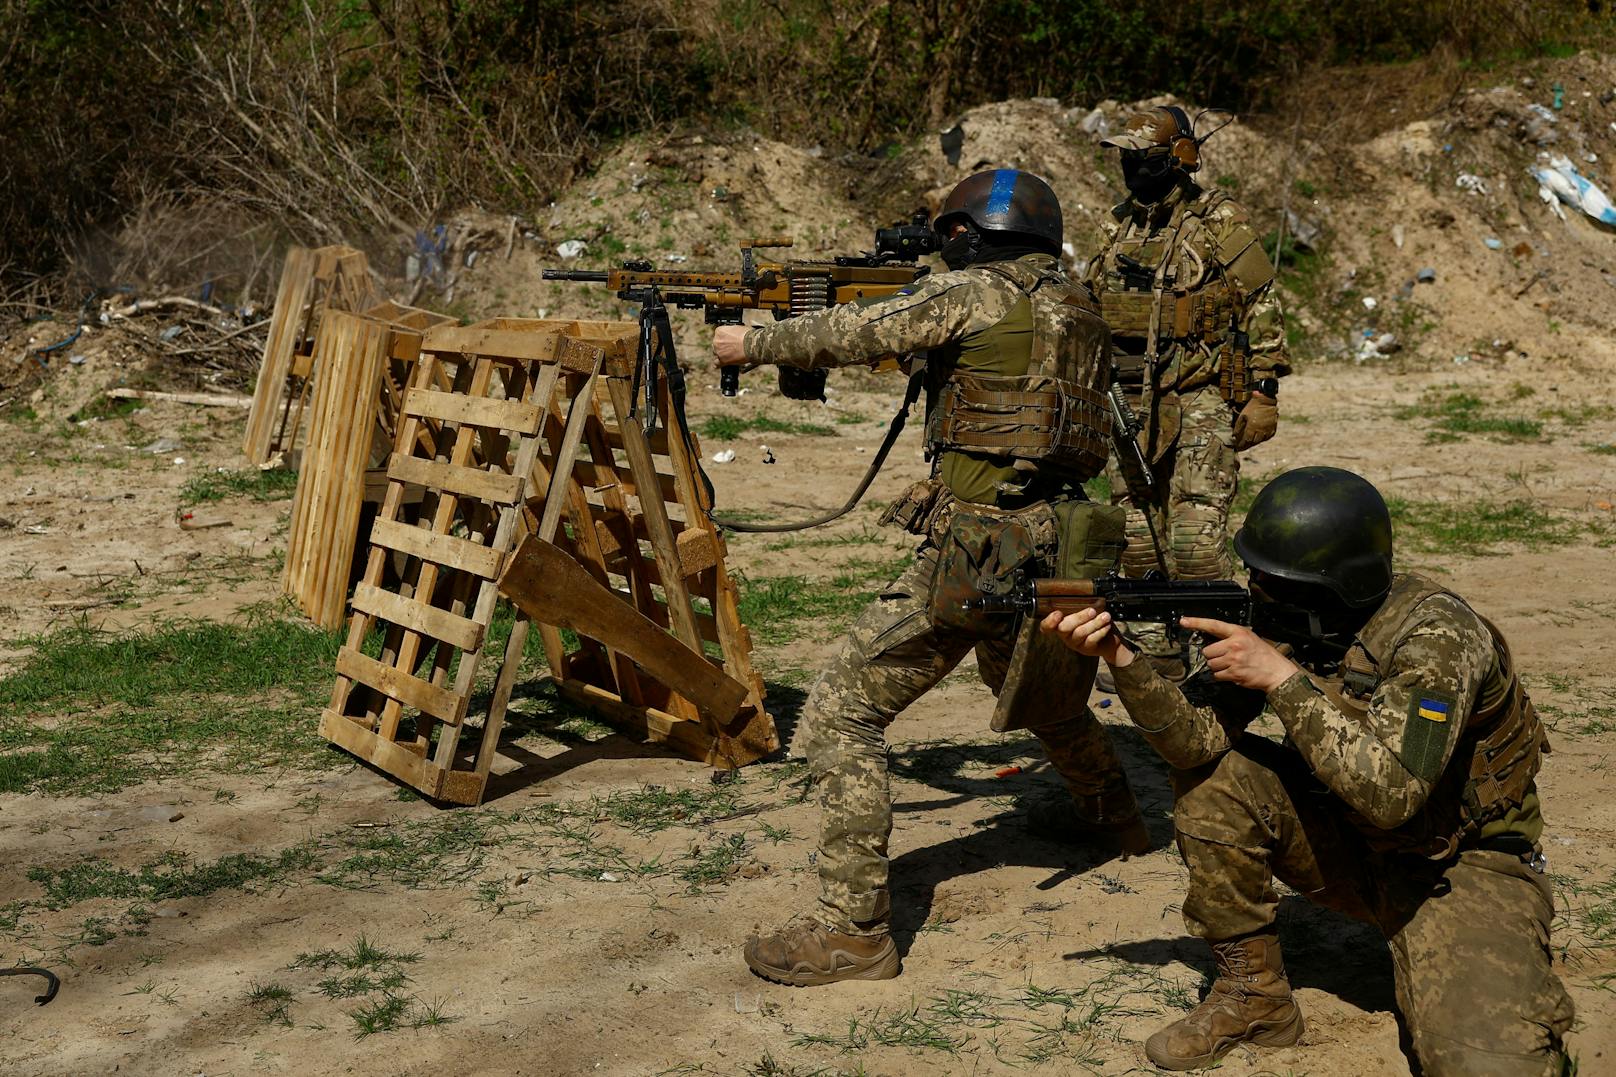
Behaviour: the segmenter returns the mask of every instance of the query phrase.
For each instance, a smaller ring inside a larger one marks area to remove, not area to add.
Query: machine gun
[[[927,211],[921,209],[907,223],[875,231],[875,251],[827,260],[764,261],[756,258],[757,249],[792,247],[790,237],[758,238],[742,245],[739,273],[711,273],[658,270],[647,260],[625,261],[620,268],[603,271],[544,269],[542,279],[605,284],[626,301],[637,303],[657,302],[682,309],[703,308],[708,325],[740,324],[744,309],[770,310],[777,319],[811,313],[843,303],[891,295],[928,274],[930,269],[915,260],[940,248]],[[781,393],[792,399],[823,399],[826,370],[779,369]],[[726,368],[721,374],[721,392],[734,397],[739,389],[739,368]]]
[[[1140,579],[1123,578],[1113,574],[1101,577],[1064,579],[1020,577],[1006,592],[995,592],[984,586],[982,597],[967,601],[966,608],[988,612],[1019,613],[1042,617],[1053,611],[1069,613],[1092,607],[1109,612],[1115,621],[1165,624],[1169,636],[1175,638],[1183,632],[1178,623],[1181,617],[1201,617],[1250,626],[1253,612],[1251,593],[1232,580],[1174,581],[1153,572]]]

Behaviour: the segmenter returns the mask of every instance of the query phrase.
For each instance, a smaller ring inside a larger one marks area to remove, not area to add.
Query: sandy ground
[[[399,794],[392,782],[332,751],[328,770],[152,781],[93,799],[0,794],[0,904],[30,902],[20,919],[0,919],[0,959],[45,961],[63,974],[62,994],[46,1009],[28,1003],[35,980],[0,979],[0,1069],[9,1074],[489,1073],[560,1074],[1052,1073],[1149,1071],[1140,1043],[1198,997],[1208,965],[1178,916],[1185,875],[1172,848],[1167,776],[1113,701],[1097,696],[1149,814],[1158,849],[1123,863],[1027,836],[1023,798],[1056,785],[1030,739],[989,733],[990,698],[967,665],[890,729],[898,823],[893,838],[895,916],[905,973],[894,981],[797,991],[752,978],[739,958],[744,938],[812,908],[817,814],[794,763],[760,763],[719,787],[704,768],[614,735],[598,739],[548,717],[554,706],[537,679],[518,688],[516,745],[539,760],[498,785],[481,810],[444,810]],[[1504,627],[1555,737],[1541,780],[1557,894],[1556,967],[1576,998],[1582,1073],[1616,1072],[1610,924],[1616,919],[1616,810],[1607,794],[1616,716],[1611,707],[1616,473],[1610,234],[1552,217],[1521,177],[1536,148],[1521,133],[1530,92],[1516,85],[1443,100],[1447,111],[1378,124],[1350,148],[1237,125],[1211,145],[1268,220],[1288,190],[1333,235],[1333,257],[1286,299],[1317,345],[1285,385],[1281,434],[1245,457],[1245,474],[1261,478],[1300,464],[1337,464],[1364,473],[1405,506],[1399,561],[1438,575]],[[198,506],[195,531],[175,519],[183,483],[214,468],[239,468],[240,413],[159,404],[132,416],[63,426],[128,360],[91,350],[89,361],[46,386],[16,385],[0,364],[0,397],[28,401],[37,422],[1,410],[9,472],[0,497],[0,670],[15,668],[32,636],[81,618],[123,629],[174,616],[221,618],[275,598],[290,503],[234,499]],[[973,110],[957,166],[925,142],[867,173],[762,139],[629,144],[502,259],[503,221],[483,222],[483,255],[441,299],[463,315],[617,312],[605,296],[534,283],[554,241],[621,236],[631,254],[690,253],[693,266],[727,264],[738,237],[810,218],[805,247],[841,250],[979,165],[1013,163],[1044,171],[1069,200],[1070,236],[1081,249],[1116,191],[1102,155],[1075,133],[1089,109],[1023,101]],[[839,504],[874,449],[900,384],[863,371],[836,375],[830,406],[785,402],[759,373],[739,401],[720,400],[695,348],[694,418],[725,414],[832,425],[835,437],[745,433],[732,463],[711,467],[721,506],[796,517]],[[1310,1030],[1297,1048],[1235,1051],[1223,1073],[1402,1074],[1388,954],[1373,933],[1289,899],[1281,927]],[[876,510],[925,469],[912,430],[858,512],[828,529],[794,539],[734,537],[730,563],[750,577],[864,578],[904,557],[905,538],[874,528]],[[96,863],[133,871],[155,862],[204,866],[243,855],[284,864],[240,885],[45,903],[49,873]],[[817,621],[758,643],[783,734],[841,625]],[[1603,154],[1589,174],[1608,184],[1607,59],[1563,64],[1569,100],[1553,148]],[[1430,521],[1540,512],[1556,544],[1439,536]],[[1468,414],[1539,421],[1537,437],[1439,429],[1445,405],[1463,393],[1478,398]],[[1349,356],[1365,330],[1403,335],[1404,350],[1356,365]],[[363,1034],[388,993],[401,1000],[392,1031]],[[1488,196],[1454,187],[1461,169],[1487,180]],[[1403,281],[1430,264],[1438,280],[1398,294]],[[360,939],[388,954],[356,957]]]

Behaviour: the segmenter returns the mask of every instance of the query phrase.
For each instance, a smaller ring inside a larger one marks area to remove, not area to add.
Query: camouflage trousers
[[[1149,528],[1153,525],[1171,579],[1230,579],[1234,568],[1228,544],[1228,516],[1238,482],[1239,464],[1233,445],[1232,412],[1215,386],[1180,394],[1180,428],[1175,444],[1151,469],[1157,501],[1152,506],[1134,500],[1117,453],[1106,464],[1112,503],[1124,504],[1127,511],[1127,546],[1122,558],[1123,574],[1135,578],[1159,567]],[[1176,653],[1159,626],[1142,626],[1130,633],[1150,655],[1170,656]]]
[[[1005,679],[1012,650],[1012,625],[1007,623],[1003,639],[978,640],[939,630],[932,626],[926,605],[939,559],[935,549],[924,545],[914,564],[860,615],[811,691],[804,710],[806,755],[822,808],[818,863],[822,887],[819,918],[828,927],[855,935],[885,932],[890,918],[888,846],[893,823],[885,729],[897,715],[939,682],[974,648],[982,680],[997,694]],[[1131,800],[1123,771],[1108,734],[1086,705],[1096,665],[1079,663],[1078,683],[1045,685],[1036,697],[1047,713],[1028,716],[1023,725],[1041,741],[1053,765],[1073,795]]]
[[[1373,850],[1349,818],[1345,803],[1321,786],[1296,751],[1249,734],[1213,765],[1174,775],[1177,840],[1191,877],[1182,912],[1191,933],[1215,941],[1273,928],[1279,901],[1272,882],[1276,876],[1305,897],[1378,927],[1388,939],[1393,960],[1396,998],[1412,1053],[1426,1077],[1485,1074],[1495,1077],[1531,1077],[1561,1073],[1563,1036],[1573,1022],[1573,1004],[1552,968],[1548,937],[1554,902],[1548,880],[1512,853],[1472,848],[1445,862]]]

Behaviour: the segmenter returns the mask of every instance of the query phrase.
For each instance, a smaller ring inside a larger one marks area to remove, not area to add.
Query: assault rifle
[[[649,301],[685,309],[703,308],[708,325],[741,324],[744,309],[767,310],[778,319],[810,313],[855,300],[889,296],[928,274],[931,268],[917,263],[919,256],[939,250],[938,237],[931,227],[927,210],[918,210],[908,223],[875,231],[875,251],[827,260],[762,261],[755,256],[758,249],[792,247],[790,237],[759,238],[741,245],[741,264],[739,273],[712,273],[658,270],[647,260],[625,261],[620,268],[603,271],[544,269],[542,279],[606,284],[624,301],[644,304]],[[793,399],[823,399],[826,371],[804,371],[783,367],[779,369],[781,393]],[[721,375],[721,391],[728,397],[738,393],[739,368],[725,368]]]
[[[982,597],[967,601],[966,608],[989,612],[1020,613],[1042,617],[1053,611],[1071,613],[1089,607],[1108,611],[1117,622],[1164,623],[1170,636],[1180,634],[1179,619],[1184,616],[1207,618],[1250,626],[1253,617],[1251,593],[1233,581],[1217,580],[1174,581],[1152,572],[1141,579],[1123,578],[1114,574],[1101,577],[1062,579],[1021,577],[1008,591],[996,592],[984,585]]]

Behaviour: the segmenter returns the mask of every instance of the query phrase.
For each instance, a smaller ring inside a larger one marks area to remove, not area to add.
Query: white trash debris
[[[1604,224],[1616,226],[1616,208],[1605,193],[1579,172],[1566,156],[1556,154],[1548,158],[1546,166],[1535,169],[1532,173],[1542,187],[1547,188],[1563,202],[1581,211],[1586,215]]]
[[[736,458],[736,452],[731,449],[726,449],[713,454],[711,458],[712,462],[716,464],[723,464],[731,462]]]
[[[578,257],[588,249],[588,244],[582,240],[573,239],[565,241],[557,245],[556,250],[558,256],[564,259],[573,259]]]
[[[1456,187],[1477,194],[1486,195],[1490,193],[1487,183],[1477,175],[1470,173],[1460,173],[1456,178]]]

